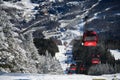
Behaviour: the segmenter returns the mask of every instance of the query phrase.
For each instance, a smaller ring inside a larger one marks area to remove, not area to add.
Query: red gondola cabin
[[[80,65],[80,71],[85,71],[86,70],[85,65]]]
[[[93,64],[97,64],[101,63],[100,56],[100,54],[92,54],[92,58],[91,63]]]
[[[69,72],[68,70],[68,74],[75,74],[76,72],[76,65],[75,64],[71,64],[70,67]]]
[[[100,63],[100,59],[98,58],[93,58],[92,60],[92,64],[99,64]]]
[[[94,31],[90,31],[86,30],[88,31],[84,32],[83,37],[83,45],[86,46],[97,46],[98,38],[97,33]]]

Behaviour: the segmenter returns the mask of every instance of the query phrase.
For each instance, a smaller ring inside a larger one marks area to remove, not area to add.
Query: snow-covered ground
[[[83,75],[79,74],[81,75],[75,75],[77,74],[71,75],[56,75],[42,74],[27,74],[13,73],[8,74],[10,73],[6,74],[4,74],[0,75],[0,80],[112,80],[113,78],[117,78],[113,80],[120,80],[120,74],[107,75],[97,76]]]
[[[120,50],[111,50],[109,51],[113,54],[111,55],[114,55],[115,59],[116,60],[120,59]]]
[[[65,51],[65,46],[58,46],[59,48],[59,53],[56,53],[56,57],[59,61],[61,65],[61,66],[63,69],[64,71],[66,69],[67,65],[65,63],[66,58],[65,55],[66,49]]]

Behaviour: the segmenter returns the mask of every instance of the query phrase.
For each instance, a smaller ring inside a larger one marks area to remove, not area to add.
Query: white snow
[[[97,79],[101,80],[99,79],[104,80],[112,80],[114,77],[115,75],[116,77],[115,76],[116,80],[119,80],[120,78],[120,74],[108,75],[96,76],[82,75],[75,75],[77,74],[71,75],[56,75],[42,74],[24,74],[16,73],[12,73],[10,74],[6,74],[0,75],[0,80],[90,80]]]
[[[66,3],[68,4],[75,5],[79,5],[79,2],[75,1],[71,1],[71,2]]]
[[[98,14],[98,12],[93,15],[95,16],[99,15]]]
[[[55,2],[55,0],[48,0],[51,2]]]
[[[91,18],[87,21],[90,22],[93,20],[99,18],[95,16]]]
[[[115,15],[120,16],[120,13],[116,13]]]
[[[112,56],[113,54],[116,60],[120,59],[120,50],[110,50],[110,51],[112,54]]]
[[[60,27],[63,28],[69,24],[67,23],[61,23]]]
[[[36,6],[39,6],[36,4],[34,4],[29,1],[31,0],[22,0],[21,2],[27,7],[25,8],[29,8],[33,9],[35,5]]]
[[[111,9],[112,8],[106,8],[105,11],[107,11]]]
[[[39,5],[38,4],[34,4],[29,1],[31,0],[22,0],[20,1],[15,3],[5,2],[5,0],[3,5],[6,5],[4,6],[15,8],[23,11],[22,16],[23,17],[27,20],[25,21],[28,21],[32,19],[33,17],[34,19],[34,13],[35,15],[36,11],[32,9],[36,8],[34,7]]]
[[[65,51],[66,47],[64,46],[60,46],[59,44],[58,49],[59,47],[59,51],[60,52],[56,53],[56,57],[59,61],[63,70],[65,71],[67,67],[67,64],[65,64],[66,56],[65,57],[66,49]]]
[[[19,6],[9,2],[4,2],[4,5],[8,7],[17,8],[17,9],[21,9],[23,8]]]
[[[69,32],[70,32],[76,35],[76,36],[80,36],[80,32],[76,30],[69,30]]]
[[[29,9],[27,10],[32,9],[36,6],[38,6],[38,4],[34,4],[29,1],[31,0],[23,0],[21,1],[16,3],[4,2],[4,5],[9,7],[13,7],[19,9],[27,9],[25,10]]]

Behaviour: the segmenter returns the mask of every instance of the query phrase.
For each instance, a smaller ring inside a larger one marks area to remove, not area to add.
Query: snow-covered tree
[[[39,55],[37,50],[33,42],[33,38],[32,33],[31,31],[27,30],[28,32],[27,33],[23,33],[20,28],[16,26],[17,22],[19,25],[19,20],[22,20],[19,18],[22,18],[19,13],[19,10],[15,9],[16,8],[11,8],[4,6],[0,6],[0,71],[5,72],[14,72],[31,73],[44,73],[44,69],[43,67],[47,61],[46,60],[47,57],[45,56],[41,56]],[[57,70],[60,66],[59,62],[57,60],[53,59],[49,59],[49,64],[55,64],[47,70],[52,73],[52,71],[60,74],[61,68],[60,71],[56,70],[57,67]],[[16,23],[11,22],[13,21],[16,21]],[[49,69],[53,69],[54,70],[49,70]],[[55,65],[59,65],[59,67],[57,66]],[[12,9],[12,13],[11,11]],[[17,12],[18,10],[18,14]]]

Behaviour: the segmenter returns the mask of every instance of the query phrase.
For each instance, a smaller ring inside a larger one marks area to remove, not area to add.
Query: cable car
[[[98,38],[98,36],[96,32],[92,30],[88,30],[84,32],[83,37],[83,45],[86,46],[97,46]]]
[[[69,69],[68,74],[75,74],[76,72],[76,65],[75,64],[71,64]]]
[[[80,67],[80,71],[85,71],[86,70],[85,65],[82,65],[81,63]]]
[[[100,63],[100,59],[98,58],[92,58],[92,64],[99,64]]]
[[[99,54],[96,55],[94,54],[93,53],[91,63],[93,64],[97,64],[101,63],[100,56]]]

